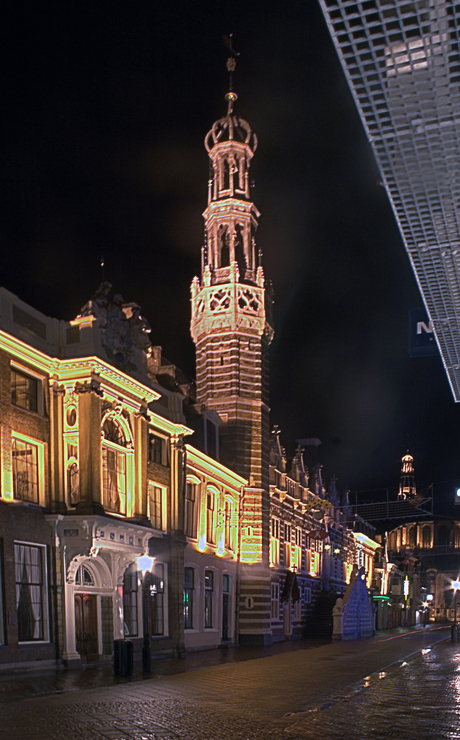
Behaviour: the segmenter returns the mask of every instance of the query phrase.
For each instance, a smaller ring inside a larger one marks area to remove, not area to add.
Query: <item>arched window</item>
[[[197,534],[197,516],[199,504],[199,483],[195,480],[191,479],[187,480],[186,487],[185,512],[185,534],[189,537],[196,538]]]
[[[216,493],[212,490],[208,488],[206,499],[206,541],[210,544],[215,544],[215,505]]]
[[[450,545],[450,529],[447,525],[442,525],[438,527],[437,536],[437,544],[441,546],[445,546]]]
[[[107,417],[103,424],[103,433],[104,439],[108,440],[120,446],[126,447],[127,443],[125,434],[119,422],[112,417]]]
[[[415,547],[416,545],[416,528],[417,527],[413,526],[409,528],[408,535],[408,543],[410,547]]]
[[[111,415],[104,418],[102,426],[102,470],[103,500],[105,508],[109,511],[125,515],[127,514],[127,499],[128,487],[127,483],[128,471],[127,449],[128,445],[127,433],[124,427],[128,423]]]
[[[220,258],[220,267],[225,267],[230,265],[230,259],[229,240],[228,227],[222,224],[219,228],[219,236]]]
[[[94,587],[95,583],[93,575],[89,569],[83,564],[78,567],[76,572],[75,579],[75,586]]]
[[[422,530],[422,547],[425,548],[430,548],[431,546],[431,528],[428,526],[424,526]]]

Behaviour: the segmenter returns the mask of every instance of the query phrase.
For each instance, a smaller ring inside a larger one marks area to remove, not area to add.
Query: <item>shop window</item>
[[[123,581],[123,617],[124,635],[127,637],[134,637],[138,635],[138,583],[139,575],[134,563],[125,570]]]
[[[161,636],[165,634],[165,621],[164,612],[165,608],[164,597],[165,592],[164,583],[164,565],[160,563],[155,563],[154,570],[149,577],[151,605],[152,609],[152,636]]]
[[[18,636],[19,642],[42,641],[46,639],[46,594],[45,547],[21,543],[14,543],[17,618]]]
[[[204,628],[212,628],[214,615],[213,616],[214,588],[214,571],[206,570],[204,574],[205,601],[204,608]]]
[[[194,625],[194,595],[195,573],[194,568],[186,567],[184,570],[184,625],[185,629],[193,629]]]
[[[38,379],[30,376],[12,367],[11,370],[11,400],[12,404],[27,411],[38,412],[38,403],[39,383]]]

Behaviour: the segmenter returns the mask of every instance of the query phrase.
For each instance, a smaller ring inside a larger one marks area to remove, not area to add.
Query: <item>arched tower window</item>
[[[422,530],[422,547],[425,548],[430,548],[431,546],[431,528],[428,526],[424,526]]]
[[[246,272],[247,265],[246,261],[246,257],[244,247],[244,237],[243,226],[240,224],[236,224],[235,245],[235,259],[238,265],[240,279],[244,279]]]
[[[219,228],[219,239],[220,261],[220,267],[225,267],[230,265],[229,235],[227,226],[221,225]]]

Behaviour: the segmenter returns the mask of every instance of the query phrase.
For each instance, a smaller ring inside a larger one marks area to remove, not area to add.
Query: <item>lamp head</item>
[[[136,561],[137,569],[143,573],[144,576],[147,571],[151,571],[155,560],[155,558],[150,556],[146,553],[144,555],[136,557]]]

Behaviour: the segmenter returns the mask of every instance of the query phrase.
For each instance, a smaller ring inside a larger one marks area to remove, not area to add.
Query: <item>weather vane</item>
[[[227,70],[229,74],[229,92],[232,93],[233,91],[233,73],[236,67],[236,57],[239,56],[239,52],[236,52],[233,48],[233,34],[228,35],[224,35],[223,42],[226,48],[228,48],[232,56],[228,57],[226,64]]]

